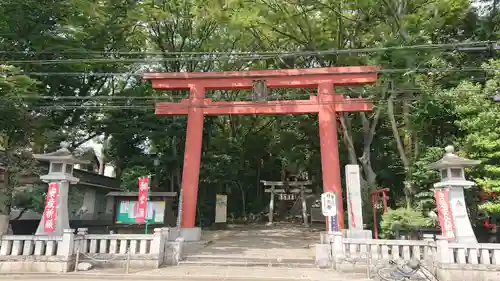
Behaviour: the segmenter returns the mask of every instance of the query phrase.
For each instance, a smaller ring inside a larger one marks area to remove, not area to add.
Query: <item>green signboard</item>
[[[117,207],[115,221],[116,224],[137,224],[136,219],[138,201],[136,200],[133,201],[129,200],[123,200],[118,202]],[[147,214],[146,219],[148,224],[164,224],[165,202],[161,201],[148,201]]]

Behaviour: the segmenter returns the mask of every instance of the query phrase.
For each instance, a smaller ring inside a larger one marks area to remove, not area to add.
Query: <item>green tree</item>
[[[0,186],[0,216],[2,219],[0,233],[4,233],[6,223],[8,226],[8,221],[11,209],[13,205],[13,195],[15,188],[19,183],[21,177],[33,173],[34,166],[28,148],[33,136],[35,119],[25,98],[27,96],[33,96],[38,94],[37,82],[25,75],[14,74],[9,75],[18,71],[13,66],[0,65],[0,97],[0,164],[4,167],[3,176],[3,182]]]
[[[455,110],[458,118],[456,121],[457,126],[463,131],[464,135],[460,142],[460,151],[468,157],[472,159],[482,160],[482,163],[472,170],[472,174],[473,178],[483,190],[500,192],[500,104],[493,101],[492,97],[497,94],[500,88],[500,75],[497,70],[500,66],[500,60],[492,60],[483,66],[488,75],[488,79],[483,83],[475,83],[471,81],[463,81],[456,87],[442,93],[442,99],[451,103]],[[497,199],[483,205],[482,208],[492,213],[500,213],[500,203]]]

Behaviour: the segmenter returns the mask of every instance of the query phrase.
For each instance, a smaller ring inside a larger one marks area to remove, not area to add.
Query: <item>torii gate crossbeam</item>
[[[334,91],[334,85],[362,85],[376,82],[379,68],[375,66],[361,66],[357,67],[337,67],[304,69],[258,70],[235,72],[202,72],[180,73],[146,73],[143,78],[151,81],[154,89],[163,90],[190,90],[190,96],[179,103],[169,102],[160,102],[156,104],[156,115],[188,115],[188,119],[182,182],[182,228],[195,228],[195,221],[202,142],[204,115],[249,114],[297,114],[318,113],[323,186],[324,192],[336,192],[338,200],[338,215],[339,229],[343,229],[344,221],[338,147],[336,116],[337,112],[348,112],[371,111],[372,103],[363,98],[345,98]],[[264,80],[269,88],[317,88],[318,96],[312,96],[307,100],[291,100],[258,102],[226,101],[214,101],[205,98],[205,90],[219,90],[252,89],[255,80]]]

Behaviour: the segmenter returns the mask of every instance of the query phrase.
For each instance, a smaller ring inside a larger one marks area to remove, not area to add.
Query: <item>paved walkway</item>
[[[126,275],[116,270],[95,270],[84,273],[54,274],[18,274],[0,275],[0,280],[23,280],[27,281],[44,279],[73,280],[145,280],[153,281],[158,280],[195,280],[199,281],[204,280],[209,281],[214,280],[263,281],[307,280],[316,281],[342,281],[346,280],[355,281],[362,281],[366,280],[365,276],[359,274],[339,273],[329,270],[294,268],[260,268],[250,267],[246,268],[211,266],[179,266],[155,270],[141,271],[132,271]]]
[[[280,224],[271,227],[256,225],[252,225],[244,227],[238,227],[224,231],[204,231],[203,238],[205,240],[212,241],[212,243],[194,254],[198,255],[213,256],[260,258],[274,258],[278,259],[283,258],[297,258],[314,259],[314,245],[319,239],[319,231],[312,229],[290,224]]]

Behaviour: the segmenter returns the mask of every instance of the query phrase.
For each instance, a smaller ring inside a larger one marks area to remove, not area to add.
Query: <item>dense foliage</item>
[[[355,163],[362,167],[364,195],[380,187],[389,187],[392,207],[409,207],[425,215],[434,208],[431,187],[439,175],[425,166],[441,157],[444,145],[455,144],[460,155],[482,160],[484,164],[469,173],[483,189],[500,191],[500,104],[490,100],[500,89],[498,45],[486,42],[498,40],[500,33],[499,1],[435,0],[372,1],[312,0],[200,1],[196,0],[92,1],[68,0],[4,0],[0,4],[0,144],[6,153],[20,153],[19,149],[29,147],[32,153],[53,150],[61,140],[69,140],[75,150],[91,138],[102,144],[102,160],[114,165],[125,189],[132,189],[137,176],[144,173],[156,174],[160,190],[179,191],[181,179],[186,122],[186,117],[158,117],[153,114],[154,101],[177,101],[188,94],[182,91],[156,92],[137,75],[145,71],[216,71],[376,64],[389,71],[381,72],[378,84],[362,88],[339,87],[336,92],[371,98],[376,105],[372,113],[350,113],[339,116],[340,155],[342,164]],[[210,221],[214,211],[215,193],[229,193],[229,214],[240,217],[262,212],[267,204],[260,180],[279,180],[291,175],[306,176],[315,182],[314,191],[321,192],[321,170],[316,116],[218,116],[205,118],[204,138],[199,197],[199,221]],[[252,97],[250,91],[218,91],[208,93],[214,100],[247,100]],[[304,98],[315,93],[311,90],[271,90],[270,99]],[[16,171],[3,193],[9,198],[15,185]],[[480,207],[499,213],[498,201],[492,201]],[[2,200],[0,211],[6,213],[13,202]],[[14,116],[5,115],[5,108],[16,109]],[[9,161],[12,170],[24,167]],[[293,54],[277,56],[271,52],[288,52]],[[484,42],[473,46],[463,42]],[[160,164],[155,170],[154,159],[158,159]],[[480,201],[472,199],[473,209]],[[319,55],[316,51],[330,51]]]
[[[415,236],[418,230],[423,227],[428,227],[433,226],[433,222],[431,218],[425,218],[421,212],[412,209],[404,208],[394,210],[390,208],[382,217],[381,225],[380,225],[382,232],[380,237],[389,238],[399,238],[401,234]]]

